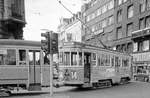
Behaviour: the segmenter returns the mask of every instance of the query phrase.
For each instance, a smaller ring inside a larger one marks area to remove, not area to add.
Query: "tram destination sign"
[[[1,49],[0,50],[0,54],[7,54],[7,50]]]

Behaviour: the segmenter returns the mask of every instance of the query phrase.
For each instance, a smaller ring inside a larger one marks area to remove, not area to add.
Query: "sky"
[[[63,17],[68,18],[72,17],[72,14],[71,14],[59,4],[57,0],[25,0],[25,9],[26,23],[27,23],[25,27],[24,28],[24,39],[27,40],[31,40],[40,41],[41,39],[41,33],[42,33],[46,32],[42,29],[54,30],[52,31],[57,32],[57,28],[60,22],[60,18]],[[74,13],[75,13],[81,10],[81,4],[82,4],[81,0],[61,0],[62,3],[69,9]]]

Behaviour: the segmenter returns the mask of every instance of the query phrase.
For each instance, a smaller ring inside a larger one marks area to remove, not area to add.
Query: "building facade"
[[[101,46],[101,44],[99,40],[101,39],[103,43],[107,45],[108,46],[112,45],[111,44],[107,42],[111,42],[114,38],[115,36],[113,35],[114,29],[114,9],[115,5],[114,0],[92,0],[88,3],[83,5],[81,9],[83,17],[82,18],[83,22],[84,20],[85,25],[82,26],[82,33],[83,41],[88,42],[92,44],[95,44]]]
[[[100,38],[105,45],[118,51],[125,52],[131,54],[133,57],[135,67],[144,64],[142,65],[150,66],[150,64],[148,63],[145,64],[145,61],[150,62],[149,57],[150,57],[149,53],[145,53],[149,51],[150,51],[149,47],[150,47],[149,41],[150,39],[149,33],[145,35],[146,34],[139,33],[141,32],[149,32],[149,29],[144,30],[145,28],[149,28],[150,26],[150,0],[92,0],[88,3],[82,6],[83,20],[90,30],[85,27],[83,27],[83,37],[84,41],[95,44],[96,42],[97,44],[96,39]],[[138,37],[134,37],[137,33]],[[98,35],[96,37],[92,36],[94,35]],[[138,30],[143,30],[140,32]],[[148,68],[150,67],[145,67]]]
[[[60,25],[58,26],[59,38],[60,42],[64,42],[73,41],[81,42],[82,41],[81,30],[81,21],[78,20],[81,19],[81,12],[78,12],[78,13],[73,16],[74,17],[68,18],[64,18],[60,19]]]
[[[22,39],[23,37],[23,28],[25,25],[25,7],[24,0],[0,0],[0,38],[3,39]]]

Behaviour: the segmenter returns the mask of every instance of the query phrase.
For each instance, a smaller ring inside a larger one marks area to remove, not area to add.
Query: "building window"
[[[118,5],[122,4],[123,0],[118,0]]]
[[[105,4],[102,8],[102,13],[105,13],[107,10],[107,6]]]
[[[114,8],[114,0],[111,0],[108,4],[108,10]]]
[[[114,23],[114,19],[113,15],[109,17],[108,18],[108,25],[110,25]]]
[[[149,50],[149,40],[145,40],[144,42],[143,40],[143,45],[141,46],[143,46],[142,50],[145,51]]]
[[[122,37],[122,27],[118,27],[120,28],[117,28],[117,39],[123,38]]]
[[[122,10],[118,10],[117,15],[117,22],[123,21],[122,20]]]
[[[146,7],[148,11],[150,8],[150,0],[147,0],[147,6]]]
[[[107,22],[105,18],[102,22],[102,28],[103,28],[107,26]]]
[[[128,15],[127,13],[128,17],[129,18],[133,17],[134,12],[133,11],[133,5],[132,5],[128,7]]]
[[[143,17],[141,20],[140,18],[139,25],[139,29],[144,29],[145,27],[145,22]]]
[[[109,41],[113,40],[113,31],[109,32],[108,31],[107,37],[108,42]]]
[[[127,0],[123,0],[123,2],[127,2]]]
[[[146,0],[140,0],[140,12],[144,12],[146,7]]]
[[[133,48],[132,43],[128,43],[127,46],[127,52],[130,53],[132,52],[132,46]]]
[[[131,36],[132,35],[133,27],[133,23],[131,23],[127,25],[127,36]]]
[[[150,27],[150,16],[149,16],[147,17],[146,18],[146,27]]]
[[[133,52],[137,52],[138,50],[138,43],[136,42],[137,43],[133,43]]]
[[[142,44],[143,45],[141,40],[138,44],[138,51],[142,51],[142,46],[143,48]]]
[[[91,31],[94,32],[95,30],[95,26],[94,24],[91,28]]]
[[[127,0],[118,0],[118,5],[122,5],[120,4],[127,2]]]
[[[102,9],[100,7],[97,11],[98,16],[102,14]]]

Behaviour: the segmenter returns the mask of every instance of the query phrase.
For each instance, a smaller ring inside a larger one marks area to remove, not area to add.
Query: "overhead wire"
[[[70,10],[63,4],[62,3],[60,0],[57,0],[59,3],[60,4],[69,12],[74,16],[74,13]],[[89,31],[94,34],[90,28],[79,18],[77,16],[77,18]],[[108,48],[107,47],[101,40],[102,39],[98,39],[96,36],[96,38],[101,44],[104,48]]]
[[[81,19],[77,17],[77,18],[89,31],[94,34],[94,32],[92,32],[91,28],[84,23]],[[69,12],[74,16],[74,13],[70,10],[63,4],[62,4],[61,0],[57,0],[59,3],[60,4]],[[101,44],[104,48],[108,48],[109,47],[105,45],[100,38],[97,37],[99,36],[94,36]],[[139,4],[141,4],[141,2],[137,1],[133,1]],[[121,4],[119,5],[121,5],[128,2],[128,0],[127,1]],[[119,6],[114,6],[113,10],[114,9],[118,7]],[[134,16],[139,15],[139,13],[135,14],[134,15]],[[106,3],[107,3],[107,2],[106,1]],[[146,8],[145,7],[145,9],[146,9]],[[136,25],[136,27],[137,27],[137,26]],[[103,33],[102,32],[102,34],[103,34]]]

